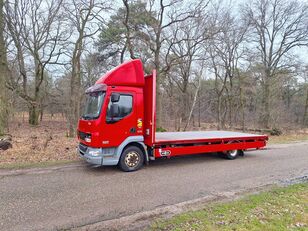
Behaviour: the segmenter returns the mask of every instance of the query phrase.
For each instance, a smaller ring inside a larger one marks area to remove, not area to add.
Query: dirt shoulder
[[[20,118],[16,122],[10,124],[9,134],[12,136],[12,148],[4,151],[0,149],[0,168],[21,168],[30,167],[47,166],[66,163],[80,160],[76,152],[76,147],[78,143],[76,138],[70,138],[66,136],[66,124],[63,118],[54,118],[51,120],[42,121],[40,125],[35,127],[31,126]]]

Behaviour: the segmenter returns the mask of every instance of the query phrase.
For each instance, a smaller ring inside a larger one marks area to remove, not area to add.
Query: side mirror
[[[118,117],[119,117],[120,113],[120,109],[118,104],[111,104],[110,106],[110,110],[111,118]]]
[[[120,98],[120,94],[118,93],[112,93],[111,98],[111,102],[114,103],[119,102]]]

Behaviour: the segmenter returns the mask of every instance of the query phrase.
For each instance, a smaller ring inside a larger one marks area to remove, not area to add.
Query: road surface
[[[294,144],[270,146],[268,150],[251,151],[246,153],[245,157],[240,157],[233,161],[221,159],[215,155],[200,155],[153,161],[144,168],[136,172],[128,173],[121,172],[115,167],[93,168],[86,164],[40,169],[16,171],[0,170],[0,230],[49,230],[68,229],[136,213],[142,211],[152,210],[156,208],[202,197],[217,192],[221,192],[236,189],[248,189],[289,179],[308,175],[308,143],[294,143]]]

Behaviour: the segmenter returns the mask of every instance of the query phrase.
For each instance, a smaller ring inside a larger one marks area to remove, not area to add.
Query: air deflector
[[[108,72],[97,81],[96,84],[105,84],[109,86],[128,86],[139,87],[143,87],[145,82],[144,79],[144,75],[142,63],[139,59],[135,59],[126,62]]]

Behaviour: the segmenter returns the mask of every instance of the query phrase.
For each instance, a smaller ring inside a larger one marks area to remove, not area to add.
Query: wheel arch
[[[131,146],[135,146],[139,148],[140,148],[140,149],[142,152],[144,156],[144,162],[147,163],[148,163],[149,159],[146,146],[143,143],[139,142],[130,142],[132,143],[128,143],[123,149],[121,154],[121,156],[123,152],[127,147]]]
[[[124,150],[129,146],[136,146],[141,149],[144,155],[145,162],[146,164],[149,160],[149,158],[146,145],[143,143],[144,139],[144,137],[142,136],[132,136],[130,137],[129,137],[125,140],[122,143],[119,147],[118,146],[116,150],[117,162],[118,162]]]

